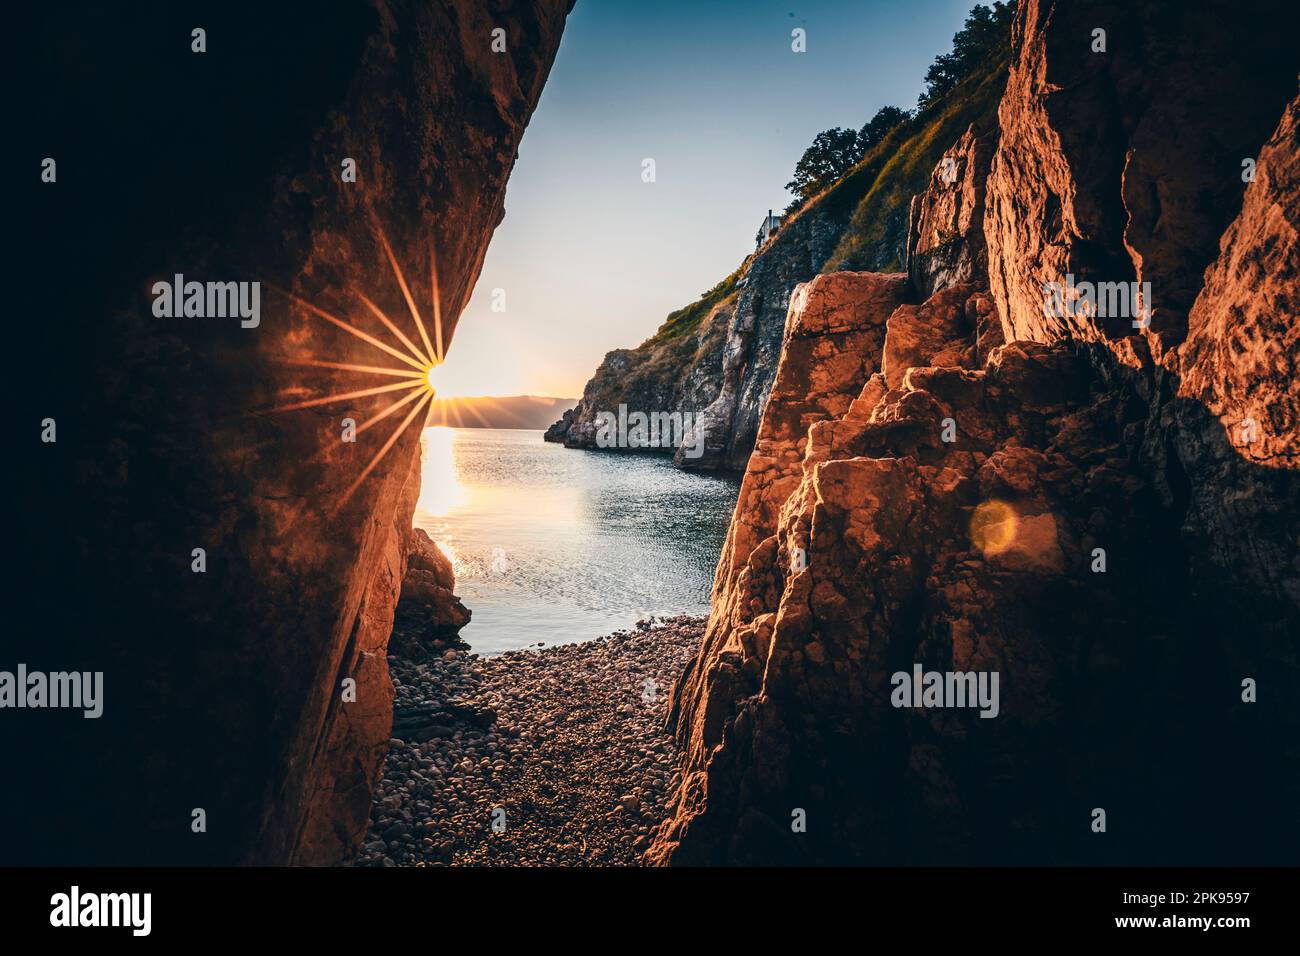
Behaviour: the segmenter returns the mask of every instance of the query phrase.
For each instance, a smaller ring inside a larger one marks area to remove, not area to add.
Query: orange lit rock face
[[[1255,599],[1286,610],[1300,602],[1300,552],[1296,547],[1296,475],[1300,468],[1300,322],[1300,98],[1298,94],[1287,106],[1275,131],[1259,152],[1257,180],[1246,189],[1241,211],[1221,240],[1221,254],[1205,273],[1205,283],[1190,312],[1188,339],[1171,364],[1178,370],[1175,400],[1162,411],[1174,417],[1175,452],[1187,477],[1188,525],[1195,531],[1203,572],[1227,583],[1239,578],[1249,582]],[[1278,660],[1292,660],[1295,619],[1281,618],[1264,651]]]
[[[299,173],[279,193],[291,204],[296,191],[335,193],[340,206],[314,218],[306,260],[293,289],[307,301],[360,320],[353,289],[370,297],[421,346],[407,303],[382,245],[386,233],[434,351],[449,344],[503,210],[505,186],[526,121],[536,103],[558,43],[568,5],[567,0],[526,0],[494,13],[458,0],[441,7],[401,14],[380,23],[342,108],[331,115],[325,141],[355,143],[362,188],[351,191],[332,182],[323,162],[315,182]],[[259,857],[311,864],[336,862],[353,849],[369,818],[370,794],[389,740],[392,695],[385,654],[403,578],[419,478],[418,427],[408,429],[342,513],[342,528],[327,514],[317,532],[325,541],[340,541],[352,567],[342,579],[327,567],[315,573],[322,586],[346,587],[335,626],[291,749],[287,786],[290,797],[268,827],[285,832],[286,840],[259,839]],[[338,495],[336,475],[355,475],[405,414],[378,425],[362,454],[339,444],[325,464],[309,461],[293,466],[289,486],[309,487],[314,502]],[[268,342],[270,348],[333,358],[341,347],[351,360],[405,366],[299,312],[294,336]],[[338,684],[346,676],[357,681],[357,704],[339,704]],[[511,55],[491,52],[491,31],[501,26],[510,40]],[[384,409],[394,396],[372,398],[357,422]],[[340,388],[338,376],[315,380],[318,395]],[[347,532],[360,529],[359,548],[348,554]],[[370,321],[366,328],[391,343],[383,328]],[[448,614],[458,604],[446,588]],[[435,297],[441,326],[435,329]]]
[[[1012,75],[1001,109],[999,145],[987,186],[988,275],[962,285],[926,269],[910,276],[919,303],[892,306],[876,358],[854,356],[849,373],[816,372],[800,330],[808,297],[793,297],[781,362],[715,582],[714,606],[702,652],[675,689],[671,713],[684,757],[684,785],[647,858],[656,863],[1168,863],[1183,860],[1266,861],[1295,838],[1293,726],[1257,723],[1239,700],[1240,678],[1262,674],[1286,687],[1295,679],[1293,630],[1300,619],[1296,462],[1297,121],[1294,72],[1280,72],[1275,19],[1189,12],[1180,4],[1098,7],[1027,0],[1017,14]],[[1152,281],[1155,309],[1150,328],[1044,316],[1042,284],[1067,273]],[[943,671],[998,671],[1003,695],[996,720],[947,709],[899,710],[890,705],[890,673],[917,665]],[[1086,815],[1095,807],[1123,807],[1132,824],[1121,844],[1090,840]],[[913,217],[972,222],[981,214],[933,193],[938,170]],[[1206,748],[1240,755],[1255,780],[1244,792],[1203,761]],[[1257,155],[1269,172],[1241,194],[1240,157]],[[1114,56],[1089,60],[1092,27],[1108,28]],[[880,309],[879,279],[840,287]],[[979,249],[950,247],[944,261],[974,262]],[[1244,419],[1258,426],[1249,448],[1240,447]],[[1204,816],[1224,824],[1209,846]]]
[[[1083,282],[1151,282],[1153,306],[1149,334],[1170,348],[1185,337],[1188,314],[1223,232],[1241,204],[1243,159],[1256,156],[1294,89],[1295,67],[1292,38],[1266,24],[1283,22],[1291,8],[1281,0],[1264,0],[1239,8],[1228,2],[1192,4],[1160,0],[1132,9],[1126,4],[1079,4],[1053,0],[1025,0],[1016,19],[1012,72],[999,112],[1001,136],[989,179],[985,229],[992,262],[988,280],[1009,338],[1049,341],[1068,335],[1086,341],[1132,334],[1131,319],[1056,318],[1043,315],[1043,285],[1071,274]],[[1106,52],[1093,52],[1094,30],[1106,30]]]
[[[1300,416],[1293,387],[1300,339],[1300,249],[1300,101],[1300,96],[1289,103],[1275,132],[1259,153],[1256,182],[1247,188],[1241,212],[1221,239],[1221,253],[1207,271],[1204,285],[1191,311],[1188,340],[1180,351],[1180,395],[1200,403],[1217,418],[1240,456],[1258,465],[1273,462],[1293,468],[1300,457]]]
[[[1144,493],[1119,448],[1102,440],[1115,406],[1087,404],[1086,366],[1065,348],[1016,343],[996,350],[985,369],[973,369],[975,329],[965,326],[964,366],[910,366],[894,388],[881,375],[843,380],[836,400],[823,380],[820,407],[847,407],[847,414],[793,417],[782,396],[800,362],[782,363],[757,453],[749,468],[718,577],[704,652],[677,688],[673,708],[688,771],[674,817],[650,853],[657,862],[694,863],[963,861],[975,858],[974,834],[993,825],[1011,857],[1029,851],[1016,829],[1034,824],[1011,794],[1025,777],[1045,769],[1034,739],[1056,720],[1055,685],[1082,680],[1094,664],[1078,662],[1090,638],[1084,621],[1059,618],[1064,605],[1091,603],[1118,619],[1135,588],[1108,591],[1088,569],[1089,554],[1102,539],[1114,554],[1133,553],[1137,528],[1100,509],[1079,509],[1080,493],[1108,503]],[[896,713],[888,705],[890,672],[917,661],[942,670],[998,670],[1008,694],[998,726],[981,734],[980,754],[999,754],[1017,774],[976,783],[962,771],[970,719],[939,711]],[[888,322],[944,309],[953,322],[931,347],[932,355],[950,352],[967,297],[979,295],[969,288],[944,292],[924,308],[897,306]],[[789,819],[796,806],[827,828],[825,834],[791,834]],[[1010,801],[999,822],[971,820],[974,803]],[[944,419],[958,423],[954,442],[944,442]],[[1118,634],[1102,642],[1123,655]],[[788,328],[802,325],[793,305]]]
[[[906,250],[910,280],[923,298],[942,288],[961,283],[983,282],[987,272],[987,252],[983,236],[984,194],[994,142],[992,137],[971,127],[961,137],[936,168],[926,191],[913,199]]]
[[[786,327],[786,346],[764,417],[740,495],[739,511],[753,516],[750,522],[733,522],[724,549],[715,586],[715,616],[718,602],[729,597],[723,583],[744,566],[744,561],[776,517],[777,511],[800,482],[804,448],[810,424],[845,413],[860,387],[877,371],[886,318],[901,301],[906,290],[904,276],[869,273],[836,273],[818,277],[796,288]]]

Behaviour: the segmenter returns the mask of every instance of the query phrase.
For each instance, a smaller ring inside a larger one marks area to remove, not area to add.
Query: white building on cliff
[[[775,216],[770,208],[756,235],[756,249],[761,247],[768,239],[778,231],[782,222],[782,217]]]

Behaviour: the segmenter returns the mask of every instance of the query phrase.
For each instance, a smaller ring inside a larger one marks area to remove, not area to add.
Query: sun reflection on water
[[[417,504],[417,512],[423,512],[422,517],[433,518],[445,517],[452,509],[465,502],[466,490],[459,480],[455,465],[453,448],[454,432],[449,427],[439,426],[425,429],[422,433],[422,450],[420,494]]]

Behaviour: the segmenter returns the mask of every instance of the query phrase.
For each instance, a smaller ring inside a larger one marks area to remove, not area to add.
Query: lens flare
[[[970,521],[970,534],[973,544],[986,556],[999,554],[1007,550],[1016,540],[1019,517],[1014,508],[1005,502],[997,500],[990,500],[981,503],[975,508]]]

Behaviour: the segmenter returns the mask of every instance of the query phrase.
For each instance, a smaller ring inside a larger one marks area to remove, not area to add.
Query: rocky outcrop
[[[1258,176],[1245,192],[1241,211],[1221,239],[1219,256],[1205,273],[1205,282],[1190,311],[1187,340],[1170,361],[1169,389],[1177,397],[1161,404],[1157,412],[1174,444],[1173,450],[1152,450],[1153,459],[1181,468],[1186,480],[1166,492],[1187,508],[1183,526],[1194,537],[1197,577],[1230,598],[1227,618],[1277,622],[1267,630],[1260,651],[1278,663],[1294,666],[1294,621],[1287,613],[1300,603],[1300,549],[1296,548],[1297,473],[1300,469],[1300,322],[1300,98],[1299,94],[1287,106],[1274,133],[1258,154]]]
[[[984,191],[996,137],[979,131],[972,125],[940,161],[924,193],[914,197],[909,213],[909,226],[906,247],[906,268],[911,282],[923,299],[939,290],[961,283],[982,282],[987,274],[987,252],[983,234]]]
[[[735,294],[725,296],[705,312],[697,328],[671,334],[661,333],[637,348],[610,351],[586,386],[581,401],[545,432],[544,440],[562,443],[571,448],[597,448],[598,416],[603,412],[617,416],[621,404],[630,412],[653,413],[681,413],[693,418],[713,400],[719,382],[726,329],[735,309]],[[657,447],[649,448],[626,447],[618,450],[660,452],[672,449]]]
[[[878,368],[887,318],[907,291],[902,274],[836,273],[818,277],[797,287],[788,320],[787,358],[780,367],[764,422],[742,484],[736,513],[748,516],[744,521],[733,520],[721,556],[713,597],[716,617],[728,616],[718,603],[731,600],[730,589],[758,542],[766,537],[779,509],[798,485],[807,431],[811,423],[843,414]]]
[[[800,406],[808,372],[803,343],[787,337],[775,388],[763,416],[774,437],[751,460],[718,574],[704,647],[674,691],[670,717],[684,755],[684,782],[647,858],[656,863],[1079,863],[1280,862],[1300,836],[1292,808],[1300,794],[1296,709],[1255,703],[1255,685],[1288,694],[1298,681],[1293,642],[1300,604],[1295,548],[1300,492],[1295,462],[1297,238],[1295,69],[1279,70],[1276,5],[1247,14],[1216,4],[1081,5],[1023,2],[1016,13],[1016,50],[983,210],[989,285],[917,281],[922,302],[891,309],[874,372],[862,385],[855,370],[816,385],[823,414]],[[1093,314],[1046,315],[1043,286],[1072,271],[1078,281],[1137,280],[1153,284],[1147,329]],[[1000,693],[976,706],[898,694],[898,674],[997,674]],[[1230,782],[1205,754],[1230,752],[1251,783]],[[1094,27],[1106,29],[1113,57],[1089,52]],[[1243,156],[1261,171],[1234,201]],[[786,328],[800,328],[803,302],[793,301]],[[979,248],[946,250],[973,263]]]
[[[471,620],[471,613],[454,593],[455,577],[452,563],[421,528],[408,530],[409,564],[401,584],[400,599],[397,605],[389,652],[413,661],[421,661],[448,651],[464,649],[468,646],[459,637],[459,631]]]
[[[1294,85],[1297,64],[1293,44],[1283,32],[1264,26],[1286,20],[1287,5],[1277,0],[1256,0],[1243,6],[1221,0],[1197,3],[1157,0],[1132,8],[1122,4],[1080,4],[1035,0],[1025,3],[1015,25],[1017,56],[1000,109],[1001,140],[990,175],[987,226],[991,288],[1011,338],[1048,342],[1066,336],[1091,341],[1130,335],[1137,315],[1045,315],[1045,285],[1073,276],[1076,283],[1151,283],[1147,336],[1158,354],[1185,337],[1188,312],[1202,284],[1202,274],[1217,254],[1218,240],[1240,207],[1246,162],[1257,157]]]
[[[545,429],[543,437],[545,441],[551,442],[562,443],[577,418],[577,406],[564,411],[560,419]]]
[[[797,285],[814,277],[833,250],[848,220],[841,210],[817,206],[787,219],[779,232],[753,260],[741,280],[739,293],[727,328],[716,398],[702,411],[685,446],[702,446],[702,455],[688,459],[680,449],[674,462],[687,468],[742,470],[755,446],[763,407],[774,380],[790,297]]]
[[[40,784],[16,799],[34,846],[17,854],[47,863],[328,863],[350,851],[364,830],[391,712],[385,648],[403,578],[419,459],[417,402],[388,415],[394,393],[364,393],[389,378],[304,361],[406,367],[326,318],[326,314],[404,351],[377,311],[423,345],[409,308],[419,308],[430,337],[447,345],[503,212],[505,183],[555,53],[569,5],[565,0],[478,3],[442,0],[427,4],[344,2],[301,15],[239,2],[205,14],[206,52],[192,54],[189,15],[160,3],[122,19],[90,8],[74,14],[95,45],[72,45],[58,25],[32,29],[22,63],[36,92],[21,121],[25,137],[58,159],[58,182],[35,184],[31,238],[41,253],[28,272],[44,319],[22,332],[21,418],[57,420],[58,438],[19,479],[30,513],[17,523],[29,561],[13,582],[31,611],[13,624],[54,668],[103,671],[106,700],[102,719],[22,726],[33,751],[15,757]],[[161,318],[152,310],[152,284],[180,273],[189,281],[260,281],[260,317],[250,325],[220,317]],[[174,148],[105,148],[117,143],[156,144],[161,115]],[[282,408],[333,394],[338,400],[312,407]],[[504,30],[506,52],[492,49],[496,29]]]
[[[784,221],[780,230],[741,269],[738,275],[724,282],[728,295],[710,308],[695,334],[664,337],[673,317],[659,334],[637,349],[611,351],[584,390],[580,405],[548,431],[546,439],[584,448],[596,448],[597,414],[617,410],[620,404],[644,412],[679,411],[690,414],[693,425],[673,457],[678,467],[742,471],[756,440],[762,409],[775,376],[787,309],[794,287],[816,276],[846,228],[852,208],[840,202],[817,203]]]
[[[1260,621],[1275,620],[1295,601],[1283,597],[1296,575],[1285,512],[1292,509],[1289,460],[1276,454],[1294,438],[1294,402],[1288,369],[1294,362],[1295,293],[1293,172],[1295,137],[1292,117],[1299,62],[1292,44],[1265,25],[1283,19],[1283,3],[1144,4],[1139,15],[1042,2],[1026,4],[1017,20],[1018,55],[1000,111],[1002,135],[989,180],[986,225],[993,297],[1008,337],[1046,342],[1067,338],[1086,343],[1099,373],[1129,382],[1149,408],[1141,453],[1164,504],[1178,512],[1204,587],[1220,587],[1230,620],[1237,610],[1231,594],[1244,589],[1251,596],[1242,612]],[[1044,309],[1044,287],[1069,275],[1081,282],[1149,282],[1149,314],[1106,316],[1079,310],[1056,316]],[[1104,53],[1081,53],[1072,38],[1100,27],[1127,38]]]

